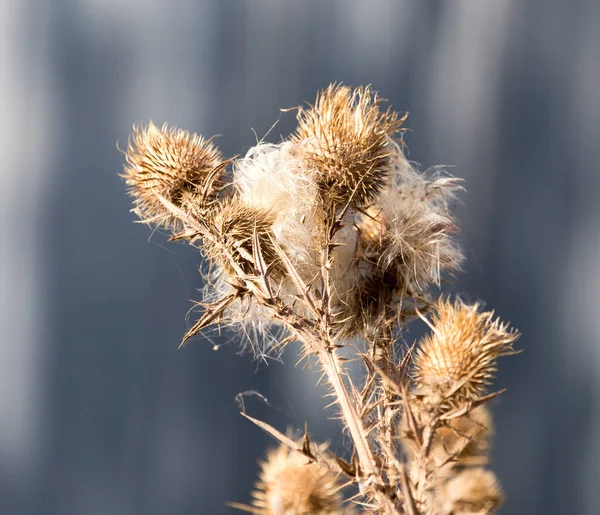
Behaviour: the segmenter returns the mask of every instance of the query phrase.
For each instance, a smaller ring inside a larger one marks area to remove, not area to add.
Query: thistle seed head
[[[163,198],[178,208],[184,208],[186,203],[193,204],[196,210],[207,206],[215,201],[219,191],[223,186],[223,178],[225,163],[219,150],[209,141],[196,134],[191,134],[187,131],[164,125],[159,129],[151,122],[146,126],[142,125],[135,127],[129,141],[123,175],[134,199],[134,211],[142,221],[169,228],[177,228],[181,225],[177,219],[164,205],[159,199]]]
[[[452,478],[444,485],[440,513],[447,515],[487,515],[496,511],[505,500],[499,483],[494,473],[481,467],[465,469]]]
[[[310,461],[298,451],[291,451],[287,447],[282,446],[272,450],[267,455],[266,461],[261,464],[261,471],[253,496],[253,505],[256,509],[255,513],[267,515],[335,515],[344,513],[342,505],[342,499],[337,475],[324,466]]]
[[[398,115],[389,109],[384,112],[380,110],[381,99],[369,87],[353,89],[342,85],[332,84],[318,95],[314,106],[299,111],[297,129],[291,140],[298,143],[309,168],[317,172],[320,191],[326,202],[334,206],[342,206],[350,201],[356,206],[364,206],[373,201],[385,186],[389,173],[389,140],[400,128],[405,118],[398,120]]]
[[[418,173],[408,164],[399,146],[395,146],[391,158],[394,164],[394,171],[387,186],[371,206],[363,211],[355,223],[359,234],[356,261],[357,276],[351,292],[347,297],[346,308],[349,333],[360,333],[376,337],[414,313],[415,304],[422,304],[421,300],[426,298],[432,286],[439,286],[443,273],[451,273],[459,269],[462,259],[462,252],[453,237],[457,227],[449,207],[455,192],[459,187],[455,179]]]
[[[373,265],[366,276],[359,276],[348,296],[349,297],[345,312],[348,321],[344,330],[349,336],[359,334],[371,341],[378,339],[389,332],[390,328],[397,323],[402,315],[403,306],[402,290],[398,288],[397,277]]]
[[[512,346],[519,336],[517,331],[509,329],[508,325],[494,318],[494,312],[479,312],[477,304],[470,306],[459,301],[453,304],[447,299],[441,299],[435,308],[436,312],[431,323],[431,334],[422,338],[415,360],[415,380],[425,395],[440,395],[447,401],[453,403],[474,400],[485,394],[494,377],[498,357],[514,353]]]
[[[240,201],[238,197],[233,196],[223,199],[218,208],[208,213],[206,223],[211,236],[210,240],[205,238],[203,242],[203,248],[209,261],[220,266],[230,275],[235,275],[240,273],[251,274],[256,272],[256,260],[254,242],[256,236],[264,262],[268,266],[278,262],[277,253],[271,241],[272,233],[271,228],[274,218],[270,211],[249,206]],[[275,267],[274,272],[282,269]]]
[[[318,237],[320,232],[318,226],[323,223],[318,200],[318,188],[312,175],[307,172],[305,163],[298,155],[296,145],[288,141],[275,145],[262,143],[250,149],[244,157],[235,161],[233,165],[233,184],[241,200],[247,205],[260,209],[268,209],[274,216],[272,230],[279,244],[286,249],[286,253],[298,272],[306,281],[310,281],[321,270],[318,258],[320,248]]]
[[[457,231],[457,225],[451,210],[451,206],[460,187],[459,180],[430,173],[418,173],[406,160],[401,149],[396,145],[392,158],[394,162],[394,172],[389,185],[372,208],[378,210],[383,229],[379,232],[383,235],[369,246],[369,252],[377,255],[377,265],[382,269],[390,272],[398,277],[398,283],[403,285],[405,291],[404,296],[413,296],[427,291],[431,285],[439,285],[443,272],[453,272],[459,269],[463,258],[462,253],[453,236]]]

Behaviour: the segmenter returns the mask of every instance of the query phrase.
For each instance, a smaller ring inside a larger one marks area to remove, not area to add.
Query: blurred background
[[[271,405],[247,399],[248,411],[283,428],[305,424],[317,438],[331,437],[339,449],[346,445],[313,385],[315,376],[295,366],[294,349],[284,356],[285,364],[254,362],[231,344],[212,350],[232,337],[196,341],[178,352],[177,346],[189,323],[184,317],[201,285],[198,254],[180,244],[166,244],[166,237],[135,223],[120,173],[127,138],[134,121],[167,122],[207,135],[222,134],[217,142],[228,155],[243,152],[261,136],[280,118],[269,139],[274,142],[294,128],[294,114],[278,111],[313,99],[317,90],[336,80],[351,85],[371,84],[399,111],[409,111],[407,142],[411,158],[424,166],[453,165],[452,172],[467,181],[459,212],[469,264],[453,288],[482,300],[521,330],[523,355],[503,360],[497,385],[510,389],[494,407],[497,429],[493,463],[507,494],[506,514],[597,514],[600,508],[600,315],[600,173],[600,3],[596,1],[460,0],[449,2],[394,0],[349,1],[215,0],[0,0],[0,185],[0,512],[4,515],[177,515],[235,513],[225,501],[247,501],[257,468],[256,459],[272,441],[237,413],[235,394],[251,389],[264,393]]]

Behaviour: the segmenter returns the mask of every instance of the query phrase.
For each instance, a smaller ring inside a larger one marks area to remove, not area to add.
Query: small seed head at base
[[[431,323],[432,332],[421,340],[414,364],[415,383],[424,395],[442,399],[452,403],[475,400],[485,394],[495,375],[497,358],[514,353],[512,345],[520,335],[517,331],[509,329],[509,325],[494,318],[494,312],[479,312],[479,305],[467,305],[459,301],[453,303],[447,299],[441,299],[434,308],[436,312]]]
[[[219,190],[223,187],[224,161],[220,151],[213,143],[187,131],[164,125],[159,129],[151,121],[147,126],[141,125],[135,127],[128,144],[123,177],[130,188],[129,192],[134,198],[134,211],[142,221],[169,228],[179,228],[181,224],[177,219],[164,205],[161,198],[181,209],[191,198],[197,210],[202,203],[207,204],[214,202]]]
[[[298,114],[298,127],[291,140],[298,142],[308,167],[317,171],[319,185],[322,197],[334,206],[343,205],[351,199],[353,204],[359,206],[366,205],[376,198],[385,185],[389,174],[389,154],[388,141],[391,136],[399,131],[404,119],[398,120],[398,115],[390,110],[383,112],[380,109],[381,100],[369,87],[353,89],[337,84],[332,84],[318,95],[314,106],[307,109],[301,109]]]
[[[341,493],[337,475],[324,466],[310,461],[298,451],[292,451],[283,445],[268,452],[266,460],[261,465],[261,470],[253,496],[253,505],[256,513],[267,515],[335,515],[344,513]]]
[[[440,507],[439,513],[446,515],[487,515],[493,513],[502,505],[504,498],[500,485],[494,473],[481,467],[468,468],[460,472],[446,483],[438,494]]]

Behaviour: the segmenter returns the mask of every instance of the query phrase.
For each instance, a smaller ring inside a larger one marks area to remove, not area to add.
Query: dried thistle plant
[[[350,460],[310,441],[307,432],[299,441],[242,412],[244,416],[279,440],[279,447],[268,453],[250,505],[233,504],[239,509],[263,515],[312,513],[457,514],[491,514],[502,502],[502,493],[495,475],[487,468],[492,430],[491,414],[485,404],[502,392],[489,392],[500,357],[512,354],[518,333],[476,305],[434,294],[443,277],[459,270],[463,257],[454,235],[458,229],[451,208],[461,182],[438,171],[423,174],[406,160],[400,135],[405,119],[389,109],[382,111],[382,100],[369,88],[353,89],[335,84],[320,92],[314,105],[298,109],[298,129],[280,144],[259,143],[238,159],[226,160],[208,139],[165,126],[160,130],[151,124],[135,128],[127,150],[124,174],[141,221],[170,230],[173,240],[185,240],[199,249],[210,264],[200,318],[184,337],[184,342],[211,325],[239,327],[259,357],[279,352],[290,343],[300,342],[304,355],[313,357],[330,387],[342,424],[352,443]],[[403,339],[405,326],[419,317],[427,323],[431,333],[410,347]],[[345,368],[349,353],[363,364],[363,376],[352,379]]]

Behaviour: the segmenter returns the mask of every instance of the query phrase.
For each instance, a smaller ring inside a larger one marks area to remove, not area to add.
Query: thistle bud
[[[214,201],[222,184],[225,163],[219,150],[209,141],[204,140],[201,136],[164,125],[159,129],[151,122],[146,126],[135,127],[126,152],[126,163],[123,174],[134,200],[134,211],[142,221],[169,228],[177,228],[179,224],[178,219],[164,206],[163,199],[180,209],[193,198],[194,209],[202,208]]]
[[[442,300],[437,304],[431,327],[432,333],[422,339],[415,361],[415,370],[416,382],[425,394],[441,395],[443,399],[452,403],[474,400],[485,394],[494,377],[498,357],[514,353],[512,346],[519,336],[517,331],[509,329],[508,325],[494,318],[494,312],[478,312],[479,305],[466,305],[459,301],[453,304],[448,300]]]
[[[230,275],[234,275],[240,271],[247,274],[255,273],[257,262],[255,239],[257,239],[262,260],[268,266],[278,261],[277,254],[271,239],[271,227],[274,218],[270,211],[246,205],[236,197],[230,197],[223,200],[219,207],[208,214],[206,221],[212,240],[204,239],[202,247],[210,261],[223,267]]]
[[[442,506],[440,513],[447,515],[487,515],[492,513],[500,507],[504,499],[500,485],[494,473],[479,467],[463,470],[446,483],[439,495]]]
[[[385,113],[380,110],[381,99],[367,87],[353,90],[348,87],[332,84],[317,96],[315,105],[298,113],[298,126],[292,140],[298,143],[309,168],[316,170],[318,184],[323,198],[334,206],[343,205],[350,201],[359,207],[368,204],[377,197],[385,185],[389,174],[389,138],[400,129],[404,119],[398,120],[397,114],[388,109]]]
[[[291,451],[285,445],[268,452],[267,459],[261,465],[261,471],[253,496],[254,513],[266,515],[335,515],[344,513],[341,493],[337,475],[324,466],[310,461],[298,451]]]

